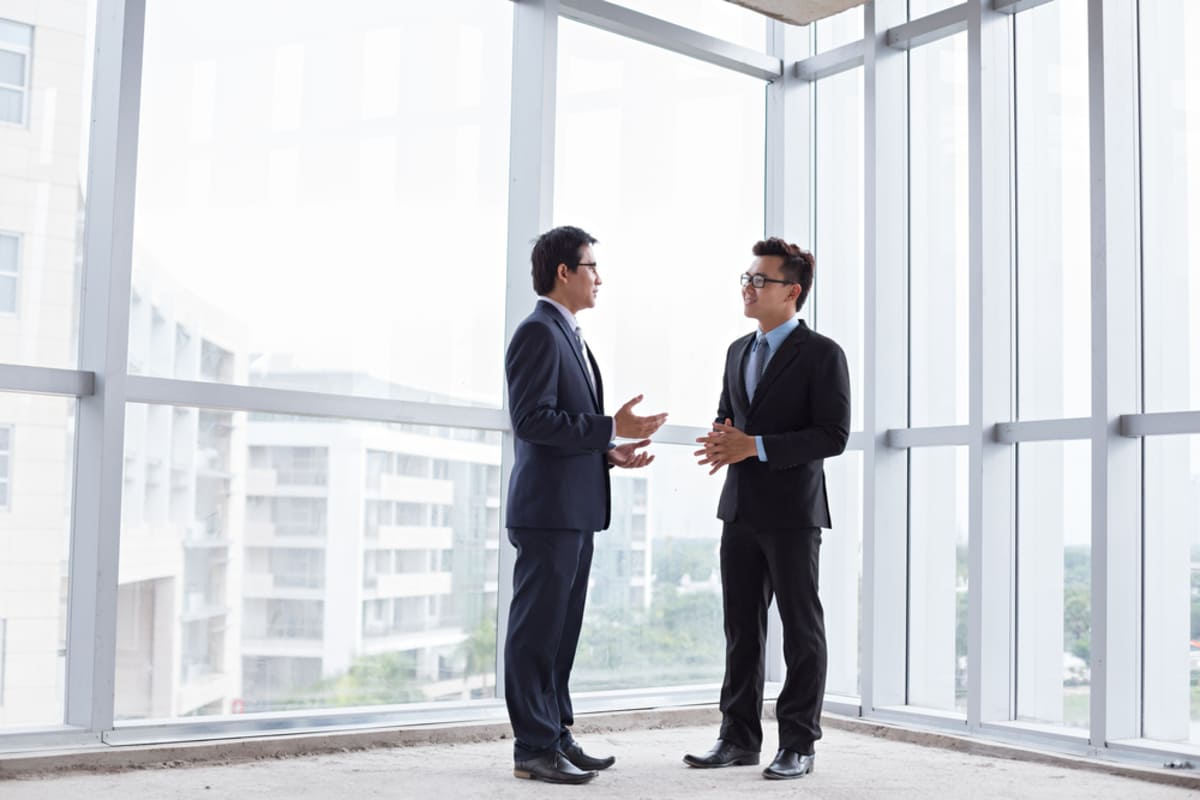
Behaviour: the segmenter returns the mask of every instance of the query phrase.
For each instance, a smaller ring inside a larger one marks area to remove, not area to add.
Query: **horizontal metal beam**
[[[995,11],[1002,12],[1008,14],[1014,14],[1056,1],[1057,0],[993,0],[993,7]]]
[[[811,82],[862,66],[864,62],[865,44],[863,40],[859,40],[796,62],[793,67],[794,77]]]
[[[970,426],[965,425],[894,429],[888,429],[884,440],[888,447],[899,449],[922,447],[964,446],[969,445]]]
[[[503,410],[376,398],[339,395],[314,392],[136,376],[128,376],[127,399],[132,402],[190,407],[212,408],[371,421],[504,431],[509,429],[508,415]]]
[[[563,0],[560,4],[560,16],[594,27],[767,81],[773,81],[783,74],[782,60],[758,51],[720,39],[602,0]]]
[[[995,442],[1013,444],[1021,442],[1079,440],[1091,438],[1092,418],[1070,418],[1068,419],[1006,422],[995,425],[993,432],[993,438]]]
[[[92,396],[95,391],[95,374],[89,371],[73,370],[7,364],[0,364],[0,391],[77,397]]]
[[[1200,411],[1168,412],[1122,415],[1120,419],[1120,434],[1127,437],[1139,437],[1155,435],[1177,435],[1200,434]]]
[[[967,4],[961,4],[894,27],[887,31],[886,38],[888,46],[896,49],[907,50],[927,44],[967,30]]]

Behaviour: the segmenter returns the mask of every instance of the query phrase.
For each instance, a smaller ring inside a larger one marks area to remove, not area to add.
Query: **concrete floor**
[[[618,764],[584,787],[556,786],[511,777],[511,740],[385,748],[310,756],[275,758],[221,765],[156,767],[103,774],[79,773],[0,780],[0,799],[29,800],[36,798],[84,798],[88,800],[266,798],[435,798],[439,800],[572,797],[668,800],[672,798],[728,798],[752,792],[761,797],[857,798],[1033,798],[1136,798],[1140,800],[1200,798],[1200,791],[1077,769],[957,752],[826,727],[814,774],[796,781],[765,781],[758,766],[696,771],[681,764],[682,753],[707,750],[716,734],[713,726],[581,734],[580,740],[589,752],[616,755]],[[764,767],[774,750],[773,731],[764,745]]]

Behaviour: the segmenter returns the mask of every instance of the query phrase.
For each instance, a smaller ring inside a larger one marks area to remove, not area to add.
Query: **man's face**
[[[559,266],[559,279],[563,288],[564,305],[574,313],[582,309],[595,307],[598,288],[602,282],[598,274],[595,256],[590,245],[584,245],[579,250],[580,262],[578,268],[572,271],[564,265]]]
[[[784,260],[782,256],[769,255],[756,257],[745,273],[751,276],[760,275],[769,280],[760,288],[755,288],[752,283],[742,287],[742,296],[745,316],[761,321],[765,319],[774,319],[785,315],[789,317],[794,314],[796,285],[776,282],[784,279],[781,268]]]

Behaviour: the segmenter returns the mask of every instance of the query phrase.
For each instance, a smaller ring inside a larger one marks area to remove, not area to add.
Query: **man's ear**
[[[566,280],[569,270],[568,266],[564,263],[559,263],[557,270],[557,276],[559,279]]]

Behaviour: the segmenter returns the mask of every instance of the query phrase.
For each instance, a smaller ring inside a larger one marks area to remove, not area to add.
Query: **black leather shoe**
[[[577,742],[571,741],[567,745],[560,747],[560,753],[573,765],[577,768],[584,771],[592,770],[597,771],[607,769],[615,763],[615,757],[611,756],[605,757],[596,757],[586,754]]]
[[[549,783],[576,784],[586,783],[596,777],[597,773],[593,771],[584,771],[577,768],[562,754],[556,751],[552,751],[531,759],[515,761],[513,773],[515,777],[524,779],[541,780]]]
[[[788,749],[780,749],[771,763],[763,772],[764,778],[772,780],[784,780],[800,778],[814,771],[815,754],[801,754]]]
[[[699,768],[716,768],[732,766],[750,766],[759,764],[760,755],[758,751],[741,748],[722,739],[718,739],[714,746],[706,753],[701,756],[690,754],[684,756],[683,760],[688,766]]]

